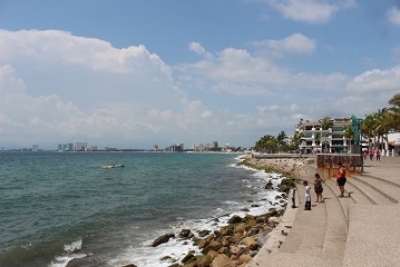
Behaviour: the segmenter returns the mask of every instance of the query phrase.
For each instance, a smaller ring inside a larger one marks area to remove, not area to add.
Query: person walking
[[[316,203],[322,203],[323,201],[323,195],[322,197],[323,188],[322,183],[324,182],[321,178],[319,173],[315,173],[314,188],[314,190],[316,194]]]
[[[370,149],[369,152],[370,159],[372,162],[374,154],[374,153],[373,149]]]
[[[295,201],[296,193],[296,189],[295,185],[293,185],[289,192],[289,195],[292,201],[292,206],[290,207],[295,208],[296,208]]]
[[[343,163],[339,163],[340,166],[337,173],[337,185],[339,186],[340,192],[339,198],[343,198],[344,196],[344,187],[347,180],[346,177],[346,169]]]
[[[303,181],[303,185],[305,186],[305,206],[304,210],[311,210],[311,188],[308,183],[307,181]]]
[[[377,149],[375,153],[377,161],[380,161],[381,153],[379,149]]]

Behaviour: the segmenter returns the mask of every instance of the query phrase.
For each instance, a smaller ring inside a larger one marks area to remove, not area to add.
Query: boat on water
[[[125,167],[125,165],[123,164],[111,164],[113,165],[108,165],[102,166],[102,169],[107,169],[118,168]]]

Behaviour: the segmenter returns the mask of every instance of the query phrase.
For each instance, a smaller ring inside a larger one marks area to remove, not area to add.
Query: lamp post
[[[360,149],[360,154],[361,170],[361,175],[363,172],[363,164],[364,166],[363,157],[362,142],[361,125],[363,120],[359,118],[358,119],[358,130],[360,137],[359,141]]]

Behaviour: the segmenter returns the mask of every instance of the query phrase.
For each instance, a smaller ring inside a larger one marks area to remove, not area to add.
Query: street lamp
[[[360,148],[360,152],[361,168],[361,175],[363,172],[363,166],[364,164],[363,159],[362,142],[362,138],[361,129],[362,121],[364,121],[360,118],[358,118],[358,130],[360,137],[359,142]]]

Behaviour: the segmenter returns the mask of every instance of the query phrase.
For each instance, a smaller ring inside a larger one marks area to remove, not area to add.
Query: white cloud
[[[189,45],[189,49],[194,52],[207,58],[207,59],[211,59],[213,58],[211,53],[207,52],[200,44],[201,43],[195,42],[191,42]]]
[[[326,22],[331,19],[334,14],[341,8],[346,8],[351,7],[355,5],[355,0],[329,2],[324,0],[271,0],[268,1],[271,6],[279,10],[285,18],[294,20],[298,21],[302,21],[310,23],[322,23]]]
[[[280,40],[274,40],[256,41],[252,43],[257,47],[266,47],[270,50],[272,55],[277,56],[282,56],[288,53],[295,53],[300,54],[313,52],[316,48],[317,45],[315,40],[307,37],[300,33],[295,33],[285,38]]]
[[[283,68],[267,57],[259,57],[243,49],[227,48],[214,54],[209,53],[200,43],[191,43],[191,49],[203,56],[200,61],[192,64],[179,64],[173,67],[168,66],[156,55],[151,53],[143,46],[133,46],[123,49],[118,49],[101,40],[77,37],[63,31],[20,31],[14,32],[0,31],[0,132],[3,142],[22,143],[26,145],[36,143],[49,145],[54,149],[59,142],[87,141],[89,145],[146,148],[159,144],[161,148],[175,142],[196,143],[215,141],[237,145],[248,145],[267,132],[273,135],[283,129],[292,129],[301,117],[307,119],[317,114],[334,116],[339,113],[348,114],[356,106],[362,106],[362,111],[367,110],[363,101],[356,97],[361,91],[364,99],[375,99],[375,87],[386,93],[384,104],[399,83],[399,69],[379,70],[363,73],[345,86],[352,78],[342,73],[296,73]],[[311,52],[314,48],[313,40],[298,34],[279,41],[284,52]],[[340,100],[347,105],[338,109],[333,103]],[[239,140],[244,143],[235,144]]]
[[[391,23],[396,26],[400,26],[400,10],[398,8],[394,7],[392,7],[387,13],[387,17],[390,23]]]
[[[354,77],[353,81],[349,83],[347,88],[350,92],[363,93],[382,93],[386,94],[387,100],[398,91],[400,82],[400,67],[396,66],[391,69],[387,70],[382,70],[376,69],[369,71],[367,71],[358,76]]]

